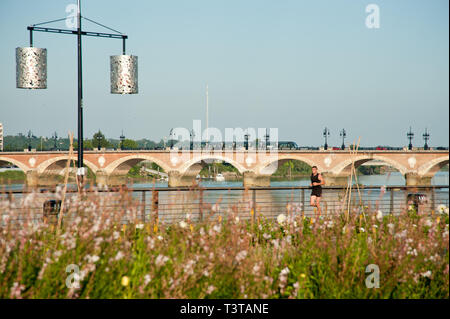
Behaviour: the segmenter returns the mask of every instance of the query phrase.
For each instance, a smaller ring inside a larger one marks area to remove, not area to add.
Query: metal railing
[[[174,188],[163,187],[147,188],[119,188],[110,190],[92,189],[86,189],[83,193],[84,199],[113,195],[102,207],[106,209],[127,211],[129,207],[135,207],[139,219],[143,222],[157,220],[170,223],[185,219],[187,214],[191,220],[198,221],[221,216],[225,218],[231,214],[236,215],[243,219],[263,217],[268,218],[274,218],[281,213],[308,216],[314,216],[316,213],[310,205],[310,187],[303,186],[283,187],[197,187],[190,188],[186,187]],[[385,214],[397,214],[409,207],[408,194],[419,194],[422,200],[418,207],[420,211],[431,212],[436,210],[439,205],[449,206],[449,185],[440,185],[438,186],[369,186],[351,187],[352,194],[350,204],[352,214],[363,206],[365,211],[376,211],[380,210]],[[39,190],[12,190],[0,194],[1,217],[14,211],[13,218],[19,220],[31,215],[37,220],[43,218],[43,207],[45,202],[59,197],[55,190],[43,189]],[[339,214],[348,208],[348,197],[343,200],[347,191],[347,187],[329,186],[322,189],[321,208],[321,215]],[[70,202],[71,198],[80,194],[75,190],[70,188],[67,192],[66,201]],[[126,214],[123,222],[127,222]]]

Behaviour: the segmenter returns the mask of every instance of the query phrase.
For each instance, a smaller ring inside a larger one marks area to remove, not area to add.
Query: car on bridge
[[[278,144],[278,149],[281,150],[298,150],[299,148],[299,147],[296,142],[290,141],[280,141],[276,144]]]

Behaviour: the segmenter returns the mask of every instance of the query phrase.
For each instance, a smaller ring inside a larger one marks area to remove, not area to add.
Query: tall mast
[[[208,85],[206,85],[206,143],[208,143],[209,139],[209,132],[208,127],[209,129],[208,122],[208,114],[209,102],[208,89]]]

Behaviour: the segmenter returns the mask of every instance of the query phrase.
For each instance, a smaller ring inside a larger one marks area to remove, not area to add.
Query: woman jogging
[[[325,184],[324,180],[322,176],[318,171],[317,167],[313,165],[312,170],[311,178],[311,182],[310,187],[311,185],[312,189],[310,200],[310,205],[317,208],[318,215],[320,216],[321,211],[320,204],[320,200],[322,192],[322,187],[320,186]]]

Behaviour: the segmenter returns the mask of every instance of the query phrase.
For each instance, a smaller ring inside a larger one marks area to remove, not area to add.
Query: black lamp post
[[[53,136],[52,137],[54,140],[54,150],[57,151],[58,149],[57,145],[57,141],[58,135],[57,137],[57,132],[55,131]]]
[[[170,149],[173,149],[173,129],[172,127],[169,133],[170,143]]]
[[[247,132],[244,136],[244,146],[245,150],[248,150],[249,144],[248,146],[249,135]]]
[[[16,48],[16,60],[17,64],[16,85],[18,88],[39,89],[45,89],[47,86],[47,49],[33,48],[33,32],[43,32],[63,34],[77,35],[77,53],[78,93],[78,129],[77,176],[79,183],[83,182],[85,171],[83,163],[83,93],[82,70],[82,36],[86,36],[118,39],[122,39],[122,55],[114,56],[110,56],[111,68],[111,93],[126,94],[133,94],[138,93],[137,76],[137,56],[125,55],[125,42],[128,36],[115,30],[87,18],[81,15],[81,9],[80,0],[78,0],[77,7],[77,29],[73,30],[50,28],[38,26],[45,24],[66,20],[65,18],[50,21],[32,25],[27,27],[30,32],[30,47],[20,48]],[[81,21],[82,18],[114,32],[112,33],[91,32],[82,30]]]
[[[193,144],[193,139],[195,135],[195,133],[193,129],[190,131],[190,150],[192,151],[194,149]]]
[[[411,126],[409,132],[407,132],[407,137],[409,141],[408,149],[411,150],[412,150],[413,146],[412,145],[412,140],[414,136],[414,133],[412,131]]]
[[[124,143],[125,137],[123,133],[123,129],[122,132],[119,138],[120,138],[120,148],[121,150],[124,149]]]
[[[270,142],[269,140],[270,136],[267,127],[266,129],[266,133],[264,137],[265,137],[265,147],[267,151],[268,149],[269,144],[270,146]]]
[[[424,150],[429,150],[429,148],[428,143],[427,143],[430,138],[430,134],[427,132],[427,128],[426,127],[425,132],[423,135],[423,138],[425,142],[424,146]]]
[[[102,137],[100,133],[100,129],[96,137],[97,141],[97,148],[100,152],[101,148],[101,143]]]
[[[341,149],[344,150],[345,148],[345,143],[346,133],[345,129],[343,129],[340,131],[340,135],[342,138],[342,144]]]
[[[31,140],[32,134],[31,130],[29,130],[28,135],[28,151],[31,151],[32,147],[31,144]]]
[[[233,136],[233,139],[232,148],[234,152],[236,149],[236,140],[235,136]]]
[[[327,150],[328,148],[327,139],[330,135],[330,132],[328,128],[326,126],[323,132],[323,136],[325,139],[324,150]]]

